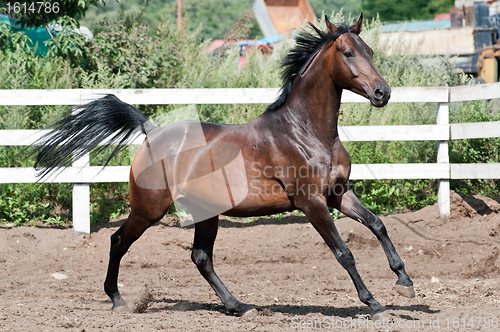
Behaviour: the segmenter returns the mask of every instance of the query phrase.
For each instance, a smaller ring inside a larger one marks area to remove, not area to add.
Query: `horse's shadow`
[[[243,218],[237,219],[226,219],[223,215],[219,221],[219,228],[243,228],[254,227],[262,225],[273,225],[296,224],[306,224],[310,222],[305,216],[297,215],[288,215],[290,216],[278,217],[274,216],[262,217],[250,221]],[[105,222],[91,225],[91,232],[97,232],[101,229],[114,228],[119,227],[128,219],[122,219],[110,222]],[[162,220],[154,226],[162,226],[170,228],[180,227],[180,223]],[[194,228],[194,224],[192,224],[184,228]]]
[[[345,319],[351,318],[356,319],[369,317],[371,312],[369,308],[362,306],[355,306],[339,308],[331,306],[303,305],[281,305],[275,304],[263,306],[250,304],[258,310],[258,315],[265,316],[271,316],[277,313],[294,316],[305,316],[309,314],[322,314],[323,316],[334,317]],[[222,304],[204,303],[193,302],[181,300],[175,300],[163,298],[151,301],[156,304],[154,308],[150,308],[146,311],[152,312],[171,311],[196,311],[200,310],[213,311],[230,316],[236,316],[228,312]],[[394,315],[406,320],[418,320],[411,315],[414,313],[419,313],[436,314],[441,311],[432,309],[427,305],[417,304],[419,305],[409,305],[405,306],[395,305],[389,305],[385,307],[389,312],[396,311],[404,311],[408,314],[404,314]]]

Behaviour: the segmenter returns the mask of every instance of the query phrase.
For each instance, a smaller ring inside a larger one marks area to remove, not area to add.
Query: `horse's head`
[[[350,90],[369,99],[374,106],[378,107],[382,107],[386,105],[390,97],[391,89],[374,64],[372,59],[373,53],[372,49],[359,37],[362,27],[363,15],[361,14],[359,19],[350,29],[351,32],[342,34],[335,40],[329,50],[331,58],[331,66],[330,70],[334,83],[342,88]],[[335,34],[339,29],[326,18],[326,23],[329,34]]]

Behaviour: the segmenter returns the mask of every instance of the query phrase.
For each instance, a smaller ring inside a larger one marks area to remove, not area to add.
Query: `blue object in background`
[[[446,29],[451,28],[451,20],[446,19],[444,20],[436,20],[418,21],[414,21],[394,23],[383,25],[380,29],[381,32],[387,32],[410,31],[416,31],[438,29]]]
[[[279,41],[287,37],[288,36],[282,35],[275,35],[273,36],[268,37],[258,40],[246,40],[240,41],[236,44],[239,46],[256,45],[264,45]]]
[[[23,27],[20,22],[20,20],[3,15],[0,15],[0,21],[6,24],[10,27],[12,31],[17,32],[24,32],[28,37],[31,41],[28,41],[28,45],[35,51],[35,55],[44,55],[47,53],[48,49],[43,42],[45,41],[51,38],[51,37],[47,30],[41,26],[37,28],[33,28]]]

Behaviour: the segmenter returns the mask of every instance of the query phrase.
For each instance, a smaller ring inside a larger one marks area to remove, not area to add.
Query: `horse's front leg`
[[[315,195],[303,199],[295,200],[296,207],[302,210],[333,252],[337,260],[348,272],[356,288],[360,300],[371,308],[372,312],[372,320],[387,321],[391,320],[391,316],[387,313],[382,305],[376,301],[363,282],[356,268],[354,257],[340,236],[334,224],[328,209],[325,197]]]
[[[328,200],[328,205],[338,209],[347,216],[361,223],[371,230],[373,234],[377,237],[387,257],[391,269],[398,277],[395,287],[396,291],[403,296],[411,298],[415,296],[413,284],[406,271],[404,265],[388,235],[386,228],[380,218],[375,215],[366,208],[362,204],[351,189],[346,192],[341,196],[331,196]]]

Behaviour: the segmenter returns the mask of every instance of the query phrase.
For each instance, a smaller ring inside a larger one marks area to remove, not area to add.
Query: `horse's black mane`
[[[301,72],[304,67],[315,53],[328,42],[336,40],[341,34],[352,32],[351,27],[346,23],[336,24],[338,30],[333,33],[324,32],[312,24],[309,25],[312,31],[302,30],[296,38],[296,44],[289,52],[283,60],[281,64],[282,69],[281,76],[283,83],[283,85],[280,90],[280,94],[276,101],[271,104],[267,107],[266,111],[273,111],[278,109],[283,106],[287,98],[291,92],[292,85],[295,79]]]

